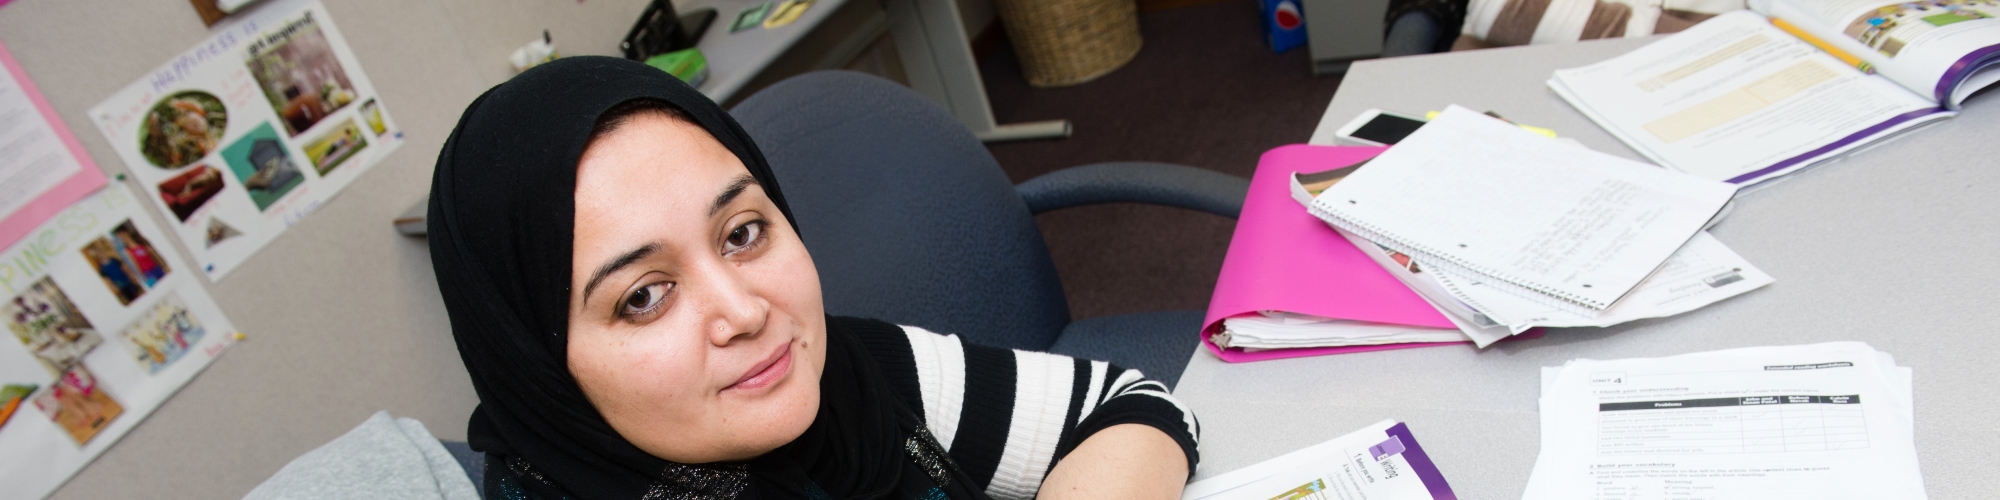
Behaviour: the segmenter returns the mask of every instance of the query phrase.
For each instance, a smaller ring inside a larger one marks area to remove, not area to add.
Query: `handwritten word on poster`
[[[402,136],[322,4],[315,0],[290,0],[267,3],[93,108],[89,114],[144,188],[148,199],[170,220],[202,272],[212,279],[221,278],[403,143]]]
[[[0,253],[0,346],[0,484],[6,485],[0,497],[39,498],[50,494],[200,372],[233,342],[234,328],[142,207],[143,201],[123,186],[111,186],[66,208]]]

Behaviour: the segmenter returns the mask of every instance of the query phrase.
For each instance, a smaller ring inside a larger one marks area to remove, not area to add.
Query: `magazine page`
[[[1868,75],[1782,30],[1754,12],[1737,10],[1618,57],[1588,66],[1557,71],[1548,85],[1568,102],[1631,147],[1661,165],[1708,179],[1744,184],[1760,182],[1839,155],[1868,142],[1952,113],[1880,76]]]
[[[1954,110],[1972,93],[2000,81],[2000,31],[2000,0],[1922,0],[1909,2],[1882,0],[1752,0],[1749,6],[1779,22],[1790,23],[1823,43],[1828,52],[1858,60],[1893,81]]]

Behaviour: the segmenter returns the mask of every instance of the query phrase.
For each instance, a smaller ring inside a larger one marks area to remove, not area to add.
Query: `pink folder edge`
[[[81,167],[78,172],[40,194],[32,201],[0,220],[0,248],[6,248],[58,213],[107,184],[106,178],[11,54],[4,44],[0,42],[0,61],[21,87],[25,98],[31,101]]]
[[[1227,318],[1253,315],[1267,309],[1351,320],[1443,328],[1455,328],[1448,319],[1299,204],[1291,196],[1288,176],[1294,172],[1315,172],[1346,166],[1375,156],[1387,148],[1323,146],[1296,144],[1277,147],[1262,155],[1252,180],[1200,333],[1203,345],[1220,358],[1230,363],[1324,355],[1464,344],[1469,342],[1416,343],[1246,351],[1240,348],[1221,348],[1209,340]],[[1537,328],[1502,341],[1537,338],[1543,333]]]

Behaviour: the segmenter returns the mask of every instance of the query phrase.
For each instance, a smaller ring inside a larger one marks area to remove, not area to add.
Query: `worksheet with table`
[[[1578,499],[1695,498],[1711,499],[1924,498],[1912,437],[1914,414],[1907,368],[1898,368],[1887,355],[1855,341],[1803,346],[1749,348],[1657,358],[1610,361],[1579,360],[1543,371],[1542,422],[1543,448],[1524,498]]]

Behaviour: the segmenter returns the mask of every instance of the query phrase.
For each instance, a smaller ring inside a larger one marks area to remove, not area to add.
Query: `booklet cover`
[[[1392,419],[1382,421],[1352,433],[1263,462],[1189,485],[1184,489],[1182,500],[1313,500],[1329,499],[1410,500],[1456,500],[1456,495],[1405,424]]]

